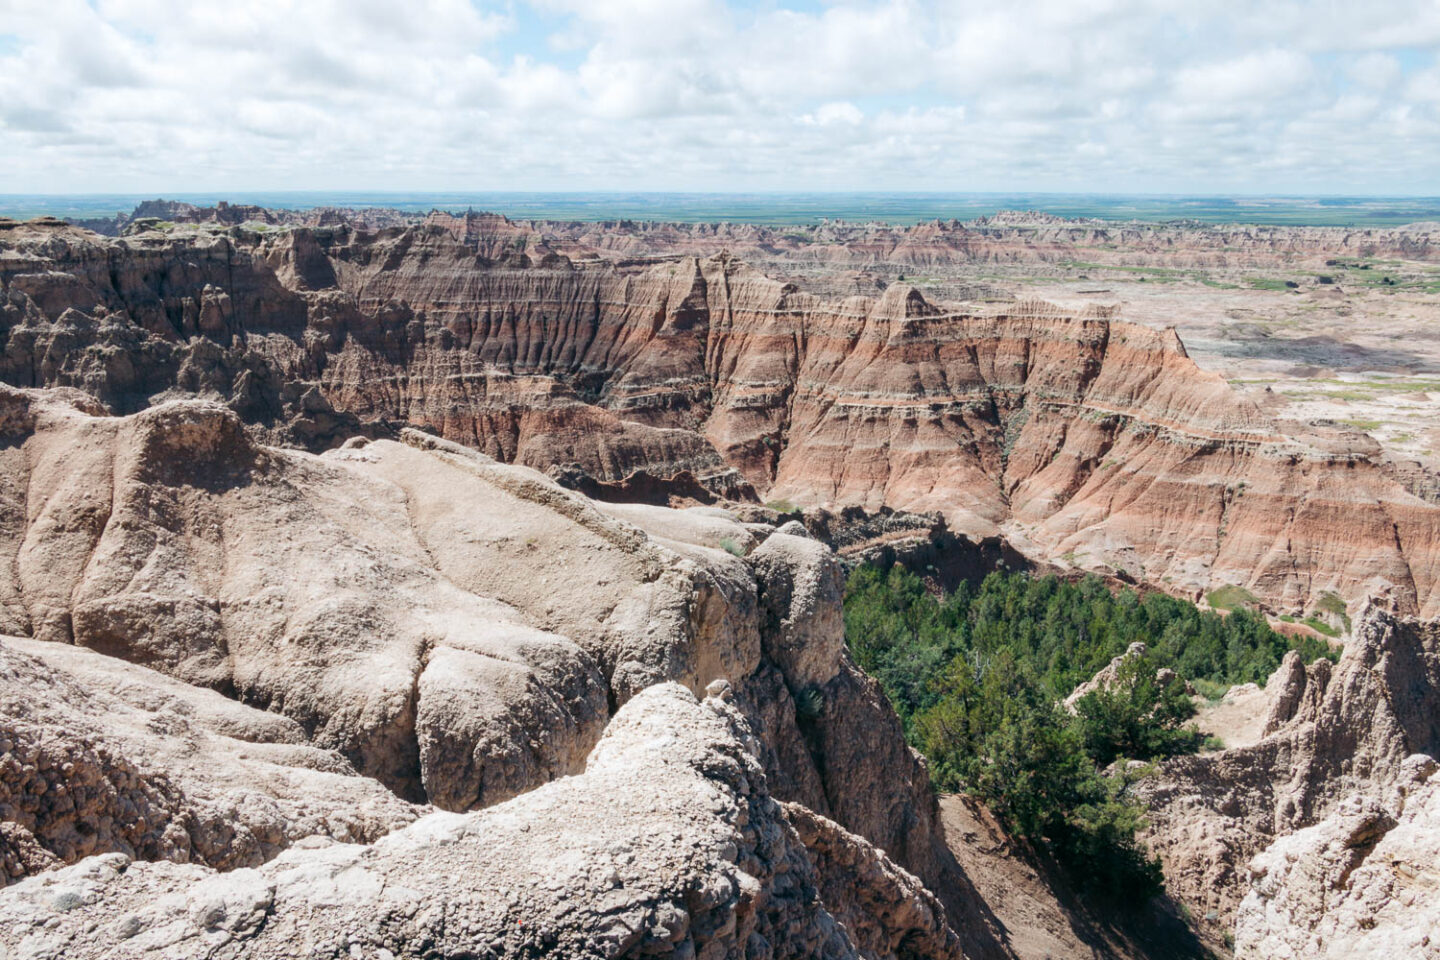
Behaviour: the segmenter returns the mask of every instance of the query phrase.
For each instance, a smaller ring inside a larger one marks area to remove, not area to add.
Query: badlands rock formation
[[[1151,844],[1165,862],[1167,884],[1213,934],[1234,929],[1238,955],[1250,957],[1434,956],[1440,942],[1435,936],[1434,836],[1440,829],[1436,803],[1436,758],[1440,756],[1440,626],[1369,608],[1337,665],[1323,660],[1305,667],[1292,651],[1267,685],[1266,735],[1256,743],[1212,754],[1168,760],[1159,777],[1143,782],[1151,809]]]
[[[327,841],[292,850],[263,866],[220,873],[192,864],[135,862],[122,853],[109,854],[21,883],[0,894],[0,944],[26,957],[391,957],[396,956],[959,957],[958,945],[935,898],[872,846],[799,807],[804,840],[766,790],[753,733],[739,711],[716,697],[700,703],[684,687],[671,683],[653,686],[633,697],[612,719],[581,775],[545,784],[521,798],[472,814],[435,813],[368,846]],[[843,869],[854,881],[841,889],[838,914],[827,909],[807,844],[820,844],[820,869]]]
[[[78,387],[118,414],[137,411],[173,395],[217,398],[276,440],[322,449],[358,432],[388,437],[413,424],[502,460],[617,485],[633,475],[694,477],[717,496],[783,498],[801,505],[939,511],[953,530],[979,537],[1003,534],[1024,551],[1198,596],[1226,584],[1242,585],[1278,611],[1309,612],[1332,590],[1348,600],[1386,593],[1402,612],[1440,615],[1440,508],[1410,492],[1361,433],[1278,424],[1190,361],[1175,335],[1111,320],[1098,308],[1078,316],[1041,304],[951,307],[929,304],[916,289],[896,283],[878,295],[827,301],[767,278],[726,256],[584,262],[523,242],[498,242],[496,231],[440,223],[378,231],[300,228],[269,236],[237,229],[170,236],[151,231],[112,241],[56,224],[0,224],[0,327],[6,336],[0,376],[13,385]]]
[[[211,227],[104,239],[51,221],[0,226],[0,503],[0,868],[0,958],[57,956],[1008,956],[1011,944],[944,844],[927,777],[882,695],[845,654],[838,549],[857,557],[919,556],[959,532],[984,541],[965,557],[1056,559],[1193,596],[1233,583],[1280,611],[1310,612],[1332,592],[1356,602],[1378,593],[1337,665],[1287,659],[1268,685],[1227,705],[1253,714],[1254,742],[1169,763],[1142,784],[1169,886],[1216,945],[1232,934],[1240,956],[1433,955],[1434,832],[1440,828],[1440,639],[1423,617],[1440,617],[1440,512],[1358,432],[1279,423],[1192,362],[1175,334],[1037,303],[935,305],[904,283],[828,301],[710,251],[741,228],[536,230],[491,216],[360,230],[353,221],[256,233],[254,211],[172,212]],[[913,230],[875,257],[1004,256],[1014,224]],[[778,529],[758,499],[814,509]],[[1404,230],[1383,240],[1428,257],[1428,242]],[[1047,257],[1033,229],[1020,256]],[[1044,224],[1058,236],[1097,225]],[[1130,241],[1165,246],[1162,228]],[[1267,235],[1247,255],[1279,249]]]
[[[0,956],[482,956],[489,955],[946,957],[1004,955],[976,910],[954,923],[917,877],[963,896],[964,875],[949,877],[927,779],[877,687],[848,661],[840,623],[838,560],[815,539],[736,521],[724,511],[595,504],[538,474],[415,430],[317,455],[259,444],[230,407],[205,399],[162,402],[125,417],[106,416],[86,393],[0,390],[0,528],[5,536],[0,658],[0,859],[13,885],[0,895]]]
[[[824,266],[830,269],[881,265],[906,269],[932,269],[958,263],[1049,263],[1073,260],[1179,266],[1248,267],[1309,262],[1319,265],[1335,257],[1378,257],[1423,261],[1440,259],[1440,225],[1423,223],[1394,228],[1295,227],[1233,224],[1121,222],[1060,217],[1032,211],[1007,211],[972,221],[936,220],[903,227],[880,223],[830,222],[779,226],[739,223],[676,223],[617,220],[592,222],[512,220],[499,214],[470,211],[460,214],[436,211],[424,216],[391,209],[350,209],[277,210],[221,202],[214,208],[160,200],[142,202],[132,213],[111,219],[78,221],[78,225],[112,236],[142,227],[146,219],[184,223],[225,225],[256,224],[299,227],[354,226],[370,229],[419,225],[437,227],[491,258],[506,250],[540,256],[557,253],[570,257],[626,257],[707,256],[724,249],[750,262]]]
[[[1411,758],[1387,800],[1352,798],[1320,823],[1280,839],[1251,861],[1251,890],[1242,903],[1236,933],[1236,953],[1243,957],[1345,958],[1362,956],[1440,958],[1440,868],[1440,780],[1433,758],[1423,755]]]
[[[1349,256],[1434,260],[1440,256],[1440,227],[1433,223],[1394,228],[1303,228],[1231,224],[1114,222],[1095,219],[1069,219],[1040,213],[1011,211],[966,222],[938,220],[902,227],[881,223],[828,222],[817,225],[768,226],[736,223],[684,224],[613,221],[596,223],[512,221],[492,214],[432,214],[425,222],[446,228],[457,237],[485,245],[501,238],[513,247],[565,254],[622,256],[705,255],[722,248],[753,262],[834,268],[885,267],[922,272],[960,263],[1043,264],[1077,260],[1116,264],[1212,267],[1252,267],[1305,262],[1322,265],[1326,259]]]

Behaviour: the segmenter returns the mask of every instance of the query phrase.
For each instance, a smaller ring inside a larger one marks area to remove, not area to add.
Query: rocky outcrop
[[[1164,763],[1159,776],[1138,785],[1150,806],[1150,842],[1165,864],[1167,887],[1201,919],[1200,927],[1217,941],[1249,912],[1254,944],[1290,938],[1297,943],[1319,934],[1321,912],[1303,906],[1304,897],[1347,897],[1346,850],[1364,847],[1368,833],[1355,825],[1363,820],[1383,834],[1410,809],[1404,799],[1440,752],[1440,626],[1369,607],[1337,664],[1321,661],[1305,667],[1290,654],[1268,683],[1267,735],[1254,744]],[[1278,930],[1280,913],[1293,916],[1294,929]],[[1330,876],[1326,893],[1312,886],[1320,874]],[[1423,802],[1410,815],[1429,817]]]
[[[816,867],[827,909],[839,920],[853,941],[867,955],[879,957],[928,956],[960,956],[959,938],[944,924],[945,911],[936,897],[912,876],[898,868],[866,841],[798,804],[786,804],[786,816]]]
[[[816,867],[766,786],[750,731],[740,713],[716,698],[700,703],[680,685],[663,683],[638,694],[612,720],[580,776],[565,778],[477,814],[434,814],[369,846],[342,844],[295,849],[263,867],[224,874],[167,863],[132,863],[116,854],[27,881],[0,893],[0,943],[27,956],[130,957],[188,955],[266,957],[684,956],[809,957],[959,957],[938,907],[913,880],[858,838],[848,838],[858,861],[875,865],[870,896],[883,899],[853,915],[854,934],[823,902]]]
[[[1130,644],[1125,653],[1112,659],[1110,663],[1096,673],[1091,679],[1080,684],[1063,700],[1063,707],[1072,712],[1076,712],[1078,702],[1089,694],[1108,689],[1115,685],[1121,675],[1121,670],[1127,661],[1144,657],[1147,649],[1143,642],[1135,642]]]
[[[1434,895],[1440,882],[1440,781],[1434,758],[1423,754],[1408,758],[1386,799],[1356,797],[1344,802],[1324,821],[1279,839],[1250,863],[1251,887],[1239,909],[1235,940],[1237,957],[1345,958],[1362,956],[1440,958],[1440,899]]]
[[[217,694],[69,644],[0,638],[0,857],[8,881],[100,853],[116,851],[132,857],[203,864],[220,869],[258,865],[308,836],[351,842],[370,842],[413,821],[424,809],[402,801],[371,778],[361,777],[340,754],[312,746],[296,722],[240,704]]]
[[[258,444],[232,409],[204,399],[164,402],[127,417],[106,417],[84,393],[0,390],[0,530],[7,547],[0,616],[14,640],[0,640],[0,811],[8,822],[0,846],[10,880],[109,853],[148,863],[123,869],[87,861],[74,877],[160,877],[134,894],[137,906],[221,871],[304,861],[328,841],[371,843],[438,807],[455,813],[537,803],[547,785],[589,779],[635,699],[647,758],[664,754],[651,735],[690,722],[660,715],[690,694],[646,694],[674,682],[695,693],[710,689],[748,759],[742,795],[796,802],[847,831],[847,857],[869,858],[895,890],[846,907],[849,924],[865,924],[863,956],[948,956],[957,937],[982,957],[994,946],[986,930],[947,931],[943,911],[899,910],[863,918],[864,907],[908,896],[942,869],[929,782],[878,687],[851,664],[843,646],[838,562],[825,545],[707,507],[681,511],[640,504],[596,504],[531,471],[419,431],[401,429],[396,440],[355,440],[322,456]],[[711,904],[685,884],[711,882],[697,859],[674,863],[665,889],[706,916],[692,929],[696,949],[713,937],[807,945],[825,955],[848,956],[853,944],[808,891],[806,848],[796,840],[755,839],[741,821],[742,852],[761,842],[768,866]],[[615,830],[643,833],[636,817],[657,811],[643,771],[617,759],[592,792],[556,785],[556,804],[586,806],[602,796],[630,805]],[[765,928],[756,882],[768,898],[800,904]],[[545,928],[562,897],[521,918]],[[714,758],[696,762],[705,776],[727,777]],[[765,799],[775,830],[788,820]],[[456,860],[454,877],[474,873]]]
[[[0,378],[20,386],[76,386],[123,414],[181,393],[220,399],[273,440],[324,450],[350,436],[394,437],[405,424],[418,426],[509,463],[576,471],[577,483],[622,490],[631,476],[691,478],[718,497],[760,495],[805,506],[939,512],[952,531],[975,538],[1004,536],[1033,558],[1071,558],[1078,566],[1196,596],[1228,584],[1244,587],[1277,610],[1307,611],[1327,595],[1388,594],[1402,611],[1440,614],[1435,505],[1408,492],[1363,435],[1338,429],[1282,427],[1191,362],[1175,335],[1112,321],[1099,309],[1077,317],[1042,304],[938,307],[902,283],[870,296],[827,301],[756,273],[729,256],[641,262],[573,260],[539,248],[486,247],[467,230],[436,224],[368,233],[346,225],[258,234],[240,229],[104,240],[66,227],[11,224],[0,232]]]

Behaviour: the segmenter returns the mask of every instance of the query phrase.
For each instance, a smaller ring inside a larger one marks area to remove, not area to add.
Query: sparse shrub
[[[1222,700],[1230,688],[1230,684],[1219,683],[1202,678],[1195,678],[1190,682],[1197,692],[1211,702]]]
[[[1209,593],[1206,598],[1209,605],[1214,609],[1218,610],[1231,611],[1243,608],[1251,608],[1258,604],[1258,599],[1248,589],[1233,585],[1227,585]]]
[[[739,557],[744,557],[746,553],[745,548],[733,538],[729,537],[725,537],[720,540],[720,547],[730,554]]]
[[[1321,611],[1332,615],[1339,619],[1347,633],[1351,630],[1352,624],[1348,615],[1347,606],[1343,598],[1333,591],[1326,591],[1320,597],[1316,606]]]
[[[797,715],[805,719],[814,720],[823,715],[825,708],[825,699],[823,691],[817,686],[811,686],[803,689],[795,695],[795,699]]]

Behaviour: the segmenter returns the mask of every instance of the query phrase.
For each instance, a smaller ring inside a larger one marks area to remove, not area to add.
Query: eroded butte
[[[720,498],[940,512],[955,530],[978,537],[1002,535],[1032,558],[1129,578],[1196,599],[1227,585],[1245,588],[1275,613],[1304,614],[1331,592],[1350,602],[1386,595],[1402,613],[1439,614],[1435,482],[1420,464],[1400,464],[1367,435],[1338,422],[1283,420],[1194,363],[1176,333],[1113,319],[1102,305],[1073,310],[1035,301],[930,303],[917,287],[898,281],[872,295],[826,298],[769,278],[728,255],[574,259],[538,246],[530,233],[502,244],[497,218],[473,236],[433,219],[371,232],[349,224],[264,233],[235,228],[107,239],[56,223],[7,224],[0,235],[6,347],[0,377],[17,386],[76,386],[120,414],[181,394],[217,398],[276,441],[323,449],[357,432],[386,437],[408,424],[506,461],[570,476],[572,485],[647,481]]]

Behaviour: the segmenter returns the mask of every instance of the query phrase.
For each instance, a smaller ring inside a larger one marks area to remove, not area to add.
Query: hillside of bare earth
[[[1440,354],[1433,328],[1440,319],[1440,266],[1435,255],[1433,222],[1390,228],[1289,227],[1187,222],[1153,223],[1072,220],[1031,212],[1007,212],[969,222],[937,221],[908,227],[830,222],[785,226],[512,220],[495,213],[435,213],[423,216],[388,210],[268,210],[223,204],[212,208],[149,200],[128,216],[89,224],[102,233],[154,230],[224,231],[239,225],[262,231],[341,226],[371,230],[428,224],[491,260],[522,255],[538,261],[557,254],[582,262],[651,263],[726,252],[773,276],[822,297],[875,296],[897,281],[913,284],[930,300],[994,304],[1040,298],[1077,313],[1096,303],[1135,323],[1177,329],[1201,369],[1219,373],[1269,412],[1291,420],[1340,422],[1371,434],[1414,491],[1432,500],[1440,495],[1440,417],[1427,397],[1440,391]]]
[[[1435,258],[1435,223],[1385,229],[1232,225],[1120,223],[1011,212],[967,223],[937,222],[902,228],[878,224],[829,223],[778,228],[733,224],[541,223],[468,216],[454,234],[476,244],[520,244],[577,257],[670,257],[726,250],[768,273],[830,298],[871,294],[898,280],[913,283],[930,299],[995,303],[1040,298],[1080,312],[1093,303],[1107,306],[1129,321],[1177,329],[1200,367],[1221,374],[1264,407],[1291,420],[1342,422],[1372,434],[1401,471],[1418,461],[1429,469],[1413,486],[1434,500],[1437,487],[1431,475],[1440,467],[1440,420],[1426,396],[1439,390],[1440,358],[1433,329],[1440,320],[1440,265]]]
[[[187,394],[219,399],[275,441],[322,449],[357,433],[389,438],[413,424],[502,460],[614,485],[640,472],[661,479],[688,475],[718,497],[786,500],[805,508],[881,507],[942,514],[951,530],[977,539],[1002,535],[1029,557],[1133,579],[1192,598],[1237,586],[1277,612],[1307,615],[1333,600],[1388,594],[1403,612],[1439,611],[1436,509],[1365,434],[1342,427],[1280,420],[1194,364],[1176,334],[1113,320],[1099,307],[1075,313],[1045,303],[931,304],[915,287],[895,283],[876,296],[824,300],[723,256],[632,265],[507,252],[492,260],[436,226],[365,232],[349,229],[137,235],[113,241],[55,224],[10,225],[0,230],[4,346],[0,375],[13,385],[78,387],[120,414]]]
[[[1061,958],[1080,960],[1119,960],[1123,958],[1200,958],[1212,956],[1165,900],[1129,911],[1101,910],[1077,896],[1073,885],[1055,865],[1023,841],[1011,835],[984,805],[961,794],[940,797],[941,818],[948,844],[964,872],[988,905],[1014,954],[1026,960]]]

